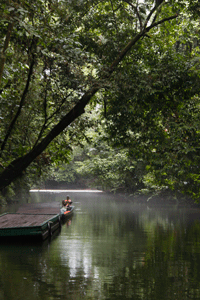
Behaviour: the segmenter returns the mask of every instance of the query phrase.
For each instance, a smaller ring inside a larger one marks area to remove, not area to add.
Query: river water
[[[200,211],[175,207],[167,208],[152,208],[136,205],[124,199],[100,193],[71,193],[70,196],[76,209],[72,219],[63,225],[61,231],[54,235],[52,239],[41,243],[24,241],[20,242],[0,242],[0,300],[68,299],[73,300],[113,299],[117,300],[128,299],[138,300],[143,299],[147,300],[176,299],[200,299]],[[36,192],[31,194],[29,201],[34,202],[42,202],[61,201],[67,193],[44,193]],[[17,209],[17,205],[9,209],[13,210]]]

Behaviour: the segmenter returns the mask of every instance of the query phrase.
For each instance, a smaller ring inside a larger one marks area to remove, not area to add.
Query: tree
[[[148,33],[156,35],[160,26],[169,21],[175,26],[179,10],[184,3],[173,1],[160,3],[149,1],[140,4],[136,1],[55,1],[25,1],[2,2],[0,9],[3,16],[1,23],[1,59],[0,63],[1,93],[1,160],[0,189],[2,190],[22,174],[37,157],[42,154],[49,158],[62,132],[69,144],[69,137],[66,130],[77,130],[75,121],[83,114],[86,106],[93,98],[96,102],[98,92],[107,89],[117,75],[117,68],[133,50],[136,55],[143,40],[148,39]]]
[[[198,48],[196,48],[198,41],[195,36],[194,30],[192,35],[188,36],[183,30],[181,36],[172,43],[168,36],[162,32],[163,39],[161,44],[159,38],[155,44],[143,49],[140,55],[140,70],[136,65],[129,69],[129,77],[121,69],[119,81],[114,90],[110,90],[110,99],[107,103],[107,128],[114,145],[122,145],[129,148],[129,152],[133,159],[143,159],[147,170],[153,180],[153,184],[174,190],[175,192],[188,194],[196,199],[200,197],[199,184],[199,164],[200,160],[199,151],[199,106],[200,102],[199,95],[200,90],[199,81],[199,65],[195,54]],[[119,82],[125,82],[126,77],[126,86]]]

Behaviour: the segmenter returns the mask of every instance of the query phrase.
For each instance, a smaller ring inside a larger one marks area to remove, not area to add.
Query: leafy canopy
[[[60,160],[68,160],[70,150],[74,141],[80,137],[80,131],[84,126],[84,117],[79,120],[87,104],[104,106],[104,112],[107,117],[109,132],[116,126],[115,143],[134,145],[137,139],[142,140],[140,146],[144,153],[148,153],[147,149],[154,149],[155,134],[160,135],[162,140],[167,139],[161,128],[166,128],[167,119],[173,120],[173,115],[181,106],[181,97],[194,99],[196,93],[190,83],[196,80],[195,76],[190,77],[189,70],[196,65],[190,63],[189,56],[181,54],[186,50],[174,52],[177,41],[182,45],[187,42],[188,37],[187,32],[191,32],[191,26],[195,36],[195,23],[190,22],[197,4],[195,1],[122,1],[116,0],[108,1],[52,0],[46,1],[40,0],[32,1],[28,0],[18,1],[1,1],[0,10],[2,17],[0,23],[0,114],[1,122],[0,135],[1,147],[0,164],[1,168],[0,181],[0,190],[22,175],[32,162],[42,168]],[[151,128],[147,139],[147,125]],[[177,86],[185,84],[183,91]],[[196,67],[194,74],[198,76]],[[172,69],[177,67],[177,73]],[[186,58],[186,65],[182,62]],[[185,77],[182,70],[186,70]],[[143,128],[142,132],[137,128]]]

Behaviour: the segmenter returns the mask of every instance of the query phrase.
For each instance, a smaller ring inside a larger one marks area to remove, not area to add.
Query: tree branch
[[[163,4],[165,3],[164,0],[159,0],[161,1],[154,1],[156,2],[154,7],[152,9],[147,17],[145,22],[144,24],[144,28],[146,28],[149,21],[154,12],[157,10],[157,11],[158,12]],[[152,24],[154,23],[157,17],[157,13],[156,12],[156,14],[153,20]]]
[[[175,14],[175,15],[168,17],[165,18],[153,24],[152,24],[146,28],[141,32],[136,35],[124,48],[115,60],[110,67],[108,71],[110,73],[114,72],[113,71],[117,66],[123,59],[134,45],[135,45],[137,41],[153,28],[167,21],[174,19],[178,17],[178,14]]]
[[[174,19],[178,17],[178,13],[170,17],[167,17],[157,22],[152,24],[146,28],[146,32],[148,32],[153,28],[167,21],[173,20]]]
[[[5,146],[10,135],[19,116],[21,112],[22,107],[23,107],[26,96],[26,95],[28,92],[29,86],[31,79],[31,78],[33,71],[33,67],[35,62],[33,58],[29,70],[29,72],[25,88],[23,92],[19,106],[17,111],[14,117],[9,126],[5,137],[2,143],[1,148],[1,153],[4,150]]]
[[[142,30],[143,26],[141,17],[139,13],[137,5],[136,8],[130,1],[126,0],[123,1],[130,5],[133,9],[134,10],[135,10],[137,16],[139,21],[140,26],[140,30]]]
[[[0,55],[0,85],[1,83],[2,76],[3,74],[4,66],[6,58],[5,53],[8,47],[10,41],[11,35],[12,30],[14,25],[14,22],[10,23],[8,25],[6,37],[4,44],[4,46],[1,54]]]
[[[34,149],[39,142],[45,130],[48,126],[49,122],[50,124],[50,120],[52,120],[54,116],[56,116],[59,111],[61,111],[62,106],[63,106],[67,99],[71,94],[66,95],[68,96],[63,97],[63,98],[60,105],[59,106],[49,117],[45,116],[44,124],[42,126],[40,131],[38,135],[38,137],[33,147]]]

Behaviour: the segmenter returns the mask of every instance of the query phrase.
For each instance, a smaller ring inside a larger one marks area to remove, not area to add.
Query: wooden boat
[[[51,237],[54,231],[61,228],[61,220],[65,220],[71,217],[74,210],[74,206],[60,208],[60,204],[57,202],[53,202],[51,203],[40,203],[24,204],[20,207],[16,213],[5,213],[0,216],[0,240],[4,238],[21,238],[28,237],[40,239],[44,240],[49,237]]]
[[[65,207],[62,207],[60,211],[61,211],[61,216],[62,220],[66,220],[66,219],[71,217],[74,211],[74,206],[70,206],[69,208]]]
[[[52,236],[53,232],[60,228],[61,228],[61,218],[60,214],[54,215],[56,214],[37,214],[9,213],[5,213],[0,216],[0,239],[4,237],[36,237],[40,239],[44,240],[48,237]]]
[[[44,214],[55,215],[60,214],[60,203],[58,202],[47,202],[45,203],[29,203],[23,204],[18,208],[17,213],[32,214]]]

